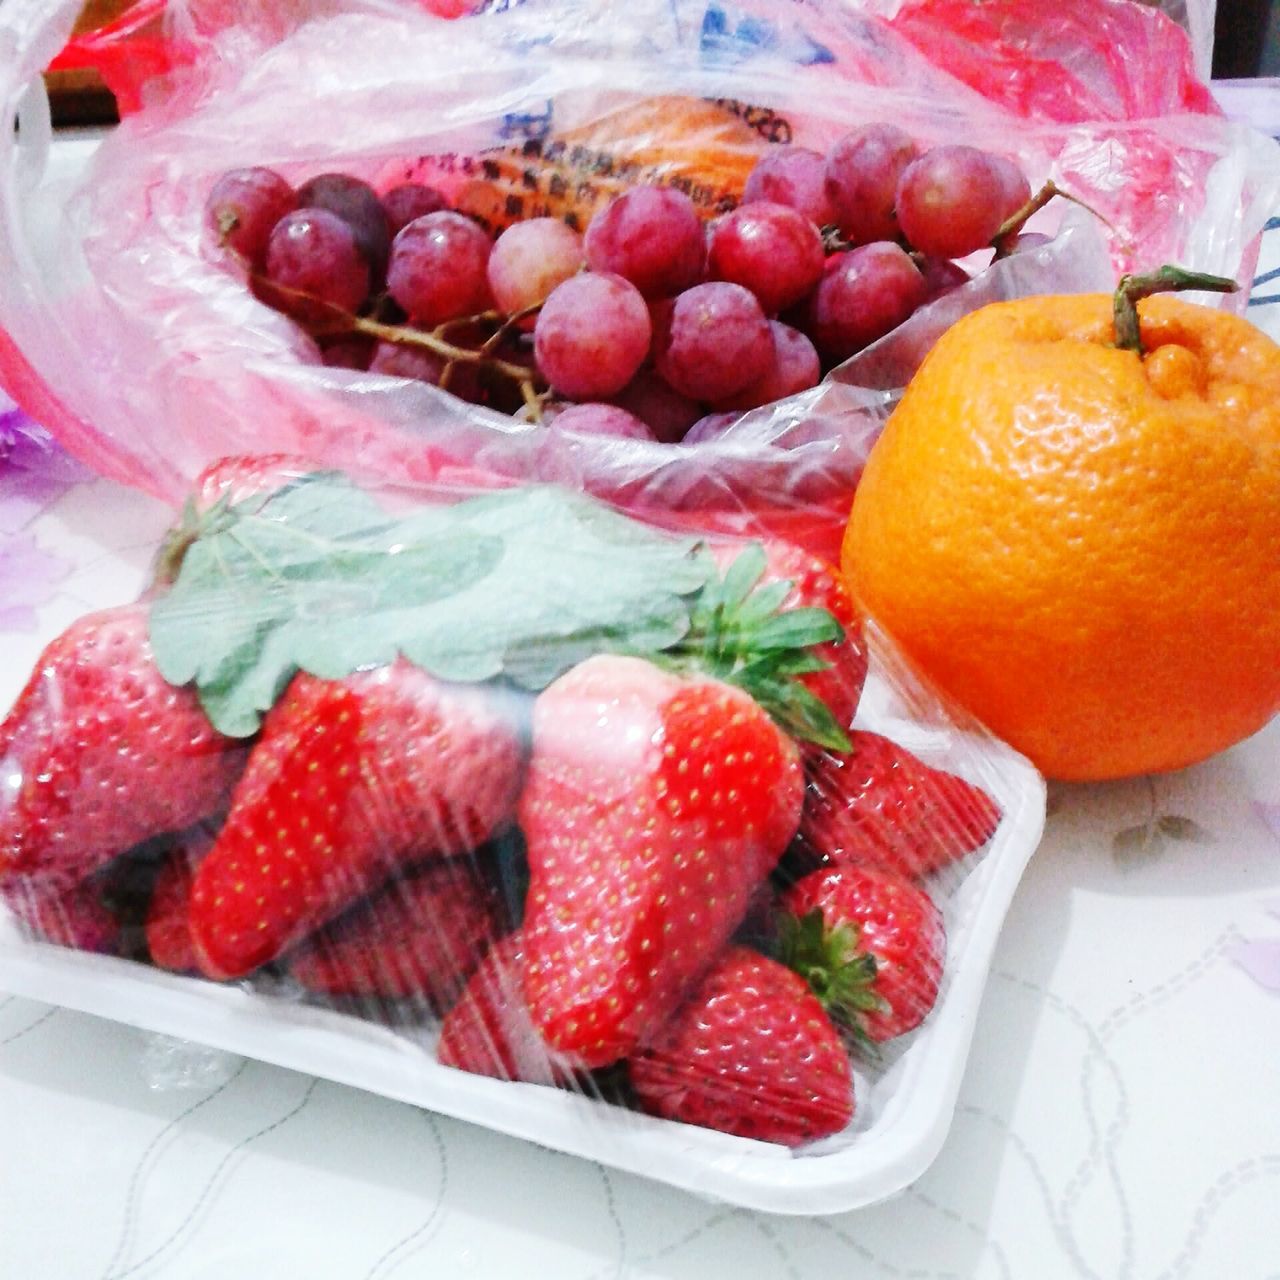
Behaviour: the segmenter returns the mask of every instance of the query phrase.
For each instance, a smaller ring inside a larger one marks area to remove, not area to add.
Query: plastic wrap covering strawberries
[[[855,617],[842,584],[828,565],[791,543],[658,529],[583,494],[549,485],[475,493],[375,489],[280,458],[225,459],[205,475],[156,555],[153,583],[140,600],[83,617],[50,643],[0,729],[0,971],[21,989],[151,1028],[348,1081],[731,1200],[811,1213],[889,1194],[924,1168],[945,1130],[997,929],[1043,822],[1044,788],[1028,764],[981,730],[950,715]]]
[[[45,136],[36,99],[26,98],[18,135],[0,128],[0,375],[14,396],[100,470],[175,500],[213,458],[252,448],[298,455],[395,481],[510,484],[525,478],[574,485],[652,518],[686,511],[727,531],[769,527],[833,555],[850,494],[886,406],[937,334],[965,309],[1010,295],[1110,288],[1115,267],[1171,261],[1247,277],[1252,245],[1269,205],[1268,143],[1228,124],[1195,78],[1186,33],[1157,10],[1127,1],[866,7],[776,0],[527,1],[446,23],[416,4],[174,5],[167,30],[184,57],[168,76],[144,86],[149,105],[108,138],[75,191],[56,190],[41,179]],[[718,383],[698,384],[705,417],[687,440],[545,430],[518,400],[512,406],[479,395],[418,361],[336,367],[368,360],[372,325],[385,317],[350,292],[343,307],[364,307],[357,336],[367,349],[352,362],[335,339],[341,327],[331,314],[301,325],[259,288],[206,226],[206,201],[227,172],[256,165],[277,171],[293,190],[338,171],[383,193],[409,179],[439,191],[449,210],[484,220],[492,234],[535,213],[586,222],[630,186],[657,185],[686,196],[704,221],[723,216],[765,158],[828,151],[852,128],[893,123],[917,149],[960,143],[992,150],[1038,191],[1047,179],[1089,207],[1053,200],[1028,223],[1032,236],[996,259],[966,258],[954,288],[890,329],[831,342],[822,350],[821,382],[781,380],[757,407]],[[6,0],[0,38],[14,54],[0,68],[5,121],[65,36],[74,6]]]

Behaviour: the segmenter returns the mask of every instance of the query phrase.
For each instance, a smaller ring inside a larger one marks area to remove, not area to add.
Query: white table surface
[[[577,1280],[954,1277],[958,1280],[1280,1280],[1280,721],[1213,761],[1174,775],[1100,786],[1053,787],[1047,834],[1019,888],[998,947],[951,1133],[934,1166],[898,1198],[828,1219],[782,1218],[733,1209],[360,1091],[15,996],[0,995],[0,1280],[369,1280],[527,1276]],[[0,468],[0,708],[9,704],[45,641],[86,609],[125,600],[141,579],[168,510],[106,482],[66,478],[32,495],[34,472]],[[1280,306],[1262,302],[1250,314],[1280,334]],[[1268,246],[1261,271],[1280,262],[1280,246]]]

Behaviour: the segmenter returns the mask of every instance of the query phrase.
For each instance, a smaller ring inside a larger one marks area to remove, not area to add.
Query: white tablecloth
[[[844,1216],[795,1220],[736,1210],[359,1091],[20,998],[0,993],[0,1276],[5,1280],[381,1280],[438,1277],[675,1278],[955,1277],[959,1280],[1278,1280],[1280,1256],[1280,722],[1203,766],[1162,778],[1052,790],[1048,832],[1019,889],[1000,942],[949,1140],[931,1170],[897,1199]],[[123,601],[138,585],[169,512],[136,494],[53,467],[30,451],[0,478],[0,706],[7,706],[45,641],[87,608]],[[1280,252],[1267,246],[1253,316],[1280,333],[1269,273]]]

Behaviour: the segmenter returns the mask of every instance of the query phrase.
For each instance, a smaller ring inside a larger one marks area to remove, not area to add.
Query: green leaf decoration
[[[187,549],[174,585],[151,609],[151,639],[160,671],[173,684],[195,683],[211,722],[229,736],[250,736],[298,669],[332,679],[403,656],[444,680],[481,681],[504,675],[529,689],[539,689],[583,658],[603,650],[646,654],[677,644],[689,630],[690,600],[705,586],[712,570],[693,540],[664,534],[583,496],[547,487],[516,489],[395,518],[342,477],[317,473],[273,495],[221,511]]]

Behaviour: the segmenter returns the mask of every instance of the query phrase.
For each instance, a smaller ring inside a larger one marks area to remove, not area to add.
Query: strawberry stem
[[[1167,263],[1154,272],[1144,275],[1123,275],[1113,297],[1113,310],[1115,333],[1115,346],[1119,349],[1132,351],[1141,356],[1145,354],[1141,336],[1137,305],[1141,299],[1158,293],[1194,290],[1228,293],[1236,291],[1239,287],[1234,279],[1192,271]]]
[[[730,564],[723,577],[714,569],[692,607],[689,630],[682,642],[657,659],[671,669],[708,675],[743,688],[791,736],[842,753],[852,749],[848,737],[827,706],[802,683],[802,677],[826,670],[829,665],[813,652],[816,646],[841,642],[845,635],[837,619],[826,609],[813,607],[781,608],[794,585],[788,580],[761,582],[767,559],[760,544],[752,543]]]

